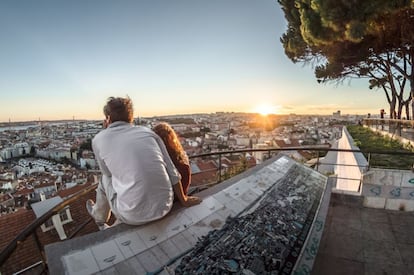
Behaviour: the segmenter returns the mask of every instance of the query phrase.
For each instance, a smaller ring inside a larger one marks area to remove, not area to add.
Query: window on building
[[[61,221],[62,225],[69,223],[73,221],[71,215],[70,210],[68,205],[67,207],[62,210],[59,214]],[[45,222],[45,223],[41,225],[41,228],[43,232],[50,231],[48,230],[54,229],[52,218],[51,218]]]

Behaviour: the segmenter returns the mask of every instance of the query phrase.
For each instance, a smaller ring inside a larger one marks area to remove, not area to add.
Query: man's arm
[[[185,195],[183,190],[181,182],[176,183],[178,184],[173,185],[173,189],[175,194],[180,202],[183,206],[188,207],[199,204],[202,202],[202,199],[198,197],[193,196],[189,196]]]
[[[97,146],[96,145],[95,140],[92,140],[92,148],[95,158],[96,162],[97,162],[99,167],[103,177],[104,176],[105,176],[110,179],[112,177],[111,173],[107,167],[103,160],[100,156],[99,150]]]

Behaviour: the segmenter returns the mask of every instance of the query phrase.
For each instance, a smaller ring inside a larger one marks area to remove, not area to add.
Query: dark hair
[[[103,109],[104,114],[107,118],[109,116],[111,120],[111,122],[120,121],[124,121],[130,123],[133,121],[133,105],[131,99],[127,96],[126,98],[116,97],[109,97],[106,104]]]

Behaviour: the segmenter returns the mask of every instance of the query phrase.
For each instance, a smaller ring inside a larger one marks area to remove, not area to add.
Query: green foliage
[[[247,158],[243,156],[240,160],[240,163],[237,165],[229,167],[222,175],[221,178],[221,180],[225,180],[233,177],[247,170],[248,168],[248,163]]]
[[[350,125],[346,127],[356,143],[360,145],[356,145],[362,150],[369,151],[408,151],[405,146],[398,141],[389,137],[385,137],[378,133],[374,132],[368,128],[356,125]],[[399,155],[370,154],[370,166],[375,167],[387,168],[400,169],[410,169],[414,163],[414,156]],[[368,153],[364,155],[368,160]]]
[[[312,62],[315,69],[315,75],[319,83],[334,82],[339,83],[346,79],[366,77],[370,80],[369,89],[383,89],[393,115],[398,100],[398,116],[400,116],[403,106],[409,102],[410,98],[404,98],[405,83],[403,78],[409,82],[414,76],[411,68],[414,55],[413,47],[414,43],[414,8],[412,8],[412,1],[402,0],[370,0],[360,1],[316,0],[312,1],[304,0],[291,1],[287,0],[278,0],[288,22],[288,27],[286,33],[282,35],[281,40],[287,56],[294,62]],[[414,82],[411,82],[411,89],[414,90]]]

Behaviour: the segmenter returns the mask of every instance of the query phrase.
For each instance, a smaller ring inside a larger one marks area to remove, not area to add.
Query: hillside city
[[[99,172],[91,147],[91,140],[102,128],[102,121],[66,121],[64,122],[39,122],[35,124],[3,127],[0,132],[0,185],[1,189],[0,202],[1,215],[9,215],[19,211],[29,211],[31,203],[59,195],[66,197],[79,190],[82,185],[94,183]],[[162,121],[169,122],[179,135],[184,149],[190,157],[195,155],[229,150],[279,148],[312,145],[324,145],[329,146],[340,137],[343,124],[358,121],[358,116],[341,116],[339,111],[330,116],[301,116],[297,115],[277,116],[264,116],[246,113],[222,113],[140,118],[136,119],[135,123],[149,128]],[[204,186],[217,181],[217,157],[191,158],[192,187]],[[255,166],[270,156],[265,152],[226,155],[222,160],[222,176],[235,174],[244,161],[245,168]],[[290,151],[284,153],[301,162],[305,162],[314,157],[309,151]]]

